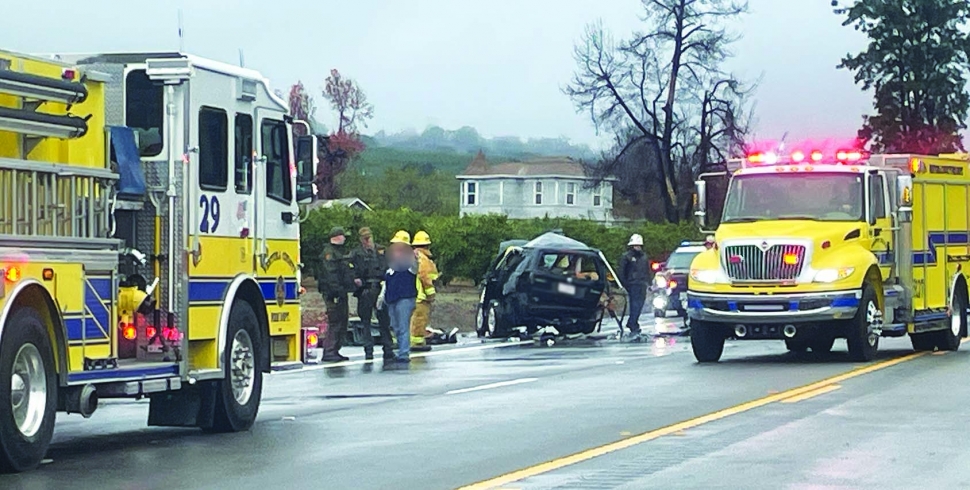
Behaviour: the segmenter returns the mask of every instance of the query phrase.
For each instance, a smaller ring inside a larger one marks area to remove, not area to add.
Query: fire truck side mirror
[[[312,135],[307,135],[303,136],[298,136],[296,141],[297,179],[297,202],[300,204],[307,204],[312,203],[315,196],[313,189],[313,180],[315,176],[318,158],[317,154],[318,146],[318,140],[316,136]]]
[[[911,175],[899,175],[896,180],[897,190],[896,194],[898,211],[900,221],[907,222],[911,221],[912,216],[913,194],[913,179]]]
[[[698,180],[694,182],[696,188],[694,198],[694,215],[698,225],[702,228],[706,226],[706,181],[702,180]]]

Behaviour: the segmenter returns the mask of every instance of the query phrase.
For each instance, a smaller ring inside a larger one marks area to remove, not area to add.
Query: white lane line
[[[425,352],[412,352],[410,358],[419,358],[452,354],[516,346],[528,345],[530,342],[503,342],[501,343],[487,344]],[[377,362],[380,360],[367,360],[362,359],[339,362],[311,365],[304,365],[302,368],[271,372],[273,376],[302,373],[319,370],[368,364]]]
[[[476,391],[491,389],[537,381],[538,378],[521,378],[521,379],[499,382],[461,389],[449,391],[445,393],[448,395],[458,394]]]

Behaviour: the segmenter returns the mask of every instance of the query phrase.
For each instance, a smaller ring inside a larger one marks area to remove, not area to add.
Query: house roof
[[[368,211],[372,210],[365,202],[358,198],[350,197],[352,198],[345,198],[329,200],[320,200],[308,206],[309,209],[322,208],[331,208],[337,205],[349,207],[356,207],[364,209]]]
[[[482,176],[480,177],[499,176],[519,177],[540,176],[554,176],[587,178],[581,162],[568,157],[543,157],[520,162],[514,161],[500,163],[490,166],[485,159],[484,154],[480,151],[465,170],[459,177]]]

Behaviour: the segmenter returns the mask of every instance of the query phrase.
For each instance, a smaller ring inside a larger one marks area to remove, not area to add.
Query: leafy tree
[[[304,121],[312,125],[313,115],[315,111],[315,105],[312,97],[306,90],[301,81],[299,81],[291,87],[288,99],[290,115],[297,121]],[[306,129],[301,123],[294,126],[294,134],[298,135],[302,135],[306,134]]]
[[[349,162],[357,157],[365,148],[359,129],[366,126],[367,121],[373,117],[373,107],[367,100],[366,95],[355,81],[340,74],[338,70],[333,69],[325,81],[323,92],[324,98],[329,101],[338,118],[336,130],[326,138],[326,145],[322,145],[320,163],[315,180],[318,191],[318,199],[333,199],[337,194],[336,177],[344,170]]]
[[[621,185],[620,191],[643,201],[654,189],[658,193],[666,219],[674,223],[687,214],[689,200],[680,197],[690,194],[690,182],[696,173],[722,161],[725,155],[737,150],[747,131],[747,120],[744,110],[748,89],[738,80],[721,70],[721,65],[730,55],[728,47],[737,39],[720,24],[747,11],[747,2],[731,0],[641,0],[648,29],[633,34],[632,38],[618,43],[598,24],[590,25],[574,52],[578,70],[565,92],[576,104],[577,110],[588,112],[596,127],[613,133],[617,145],[592,169],[594,176],[618,175]]]
[[[864,116],[859,136],[875,152],[908,152],[933,154],[963,150],[959,131],[965,128],[970,99],[966,90],[968,54],[970,38],[966,32],[970,3],[966,0],[858,0],[848,6],[841,7],[836,0],[832,2],[835,13],[846,17],[842,25],[850,25],[870,38],[868,48],[855,55],[847,54],[837,66],[855,72],[855,82],[865,90],[874,90],[875,115]]]

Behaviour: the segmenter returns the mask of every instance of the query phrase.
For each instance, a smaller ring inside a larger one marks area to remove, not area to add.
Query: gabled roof
[[[556,176],[582,178],[587,178],[581,162],[568,157],[544,157],[532,159],[525,161],[512,161],[489,165],[485,159],[484,154],[480,151],[465,170],[459,177],[478,176],[506,176],[513,177],[544,176]]]

